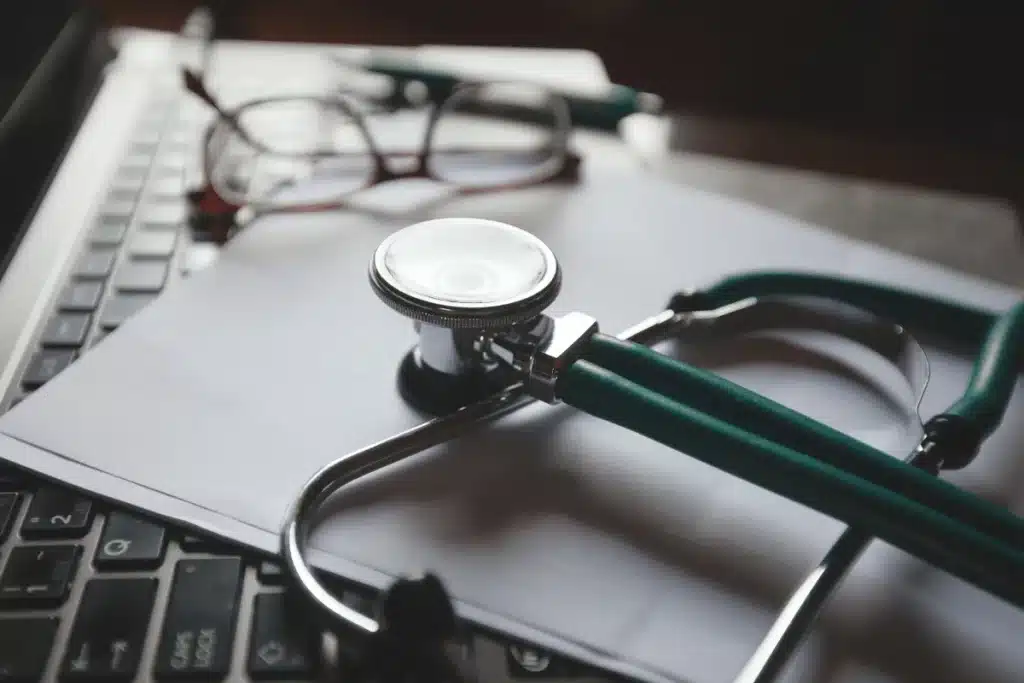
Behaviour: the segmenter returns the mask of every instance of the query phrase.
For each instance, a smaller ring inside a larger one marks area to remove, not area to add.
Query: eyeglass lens
[[[559,101],[543,88],[522,84],[486,84],[468,87],[456,92],[443,106],[432,132],[428,161],[431,172],[437,178],[460,186],[483,187],[508,185],[543,179],[556,171],[564,151],[561,147],[567,123],[560,114]]]
[[[428,123],[426,112],[364,113],[365,130],[347,108],[328,98],[281,98],[251,103],[241,108],[233,120],[218,120],[208,145],[211,181],[226,200],[241,204],[259,202],[280,205],[332,202],[371,185],[378,164],[373,154],[374,146],[389,166],[400,165],[400,160],[415,157],[421,150]],[[542,180],[557,171],[564,153],[566,118],[559,108],[562,102],[540,87],[512,84],[490,84],[461,88],[441,106],[429,135],[427,161],[429,172],[435,179],[459,186],[485,188]]]
[[[241,204],[263,201],[270,197],[279,202],[314,203],[332,200],[360,189],[369,183],[375,168],[368,141],[353,117],[345,109],[330,101],[311,98],[288,98],[254,103],[240,109],[234,121],[220,120],[211,137],[211,180],[226,199]]]

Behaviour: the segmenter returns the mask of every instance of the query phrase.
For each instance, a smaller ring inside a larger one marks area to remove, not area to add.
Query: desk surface
[[[661,164],[664,174],[673,181],[750,202],[867,241],[948,266],[961,271],[1024,288],[1024,244],[1019,217],[1009,202],[996,198],[947,192],[791,169],[700,154],[677,152]]]

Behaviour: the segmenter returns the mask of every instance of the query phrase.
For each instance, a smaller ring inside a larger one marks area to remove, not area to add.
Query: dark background
[[[244,0],[213,3],[221,13],[223,37],[410,45],[425,43],[573,47],[594,50],[602,57],[613,80],[663,95],[673,111],[709,123],[712,132],[728,121],[728,131],[703,136],[709,152],[998,195],[1017,201],[1024,196],[1024,99],[1020,87],[1024,46],[1013,3],[998,4],[912,0],[859,0],[696,3],[679,0],[521,0],[506,2],[383,0],[365,1],[289,0]],[[91,0],[110,21],[175,31],[195,3],[180,1]]]

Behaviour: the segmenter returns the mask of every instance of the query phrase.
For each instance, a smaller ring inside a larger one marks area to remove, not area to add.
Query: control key
[[[31,617],[0,620],[0,681],[7,683],[28,683],[42,679],[58,627],[58,620],[54,618],[43,618]]]

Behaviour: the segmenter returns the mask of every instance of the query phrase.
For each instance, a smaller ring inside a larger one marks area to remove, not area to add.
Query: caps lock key
[[[239,558],[213,558],[209,559],[186,559],[179,561],[176,568],[160,640],[154,671],[156,679],[218,680],[227,675],[230,667],[244,566]]]

